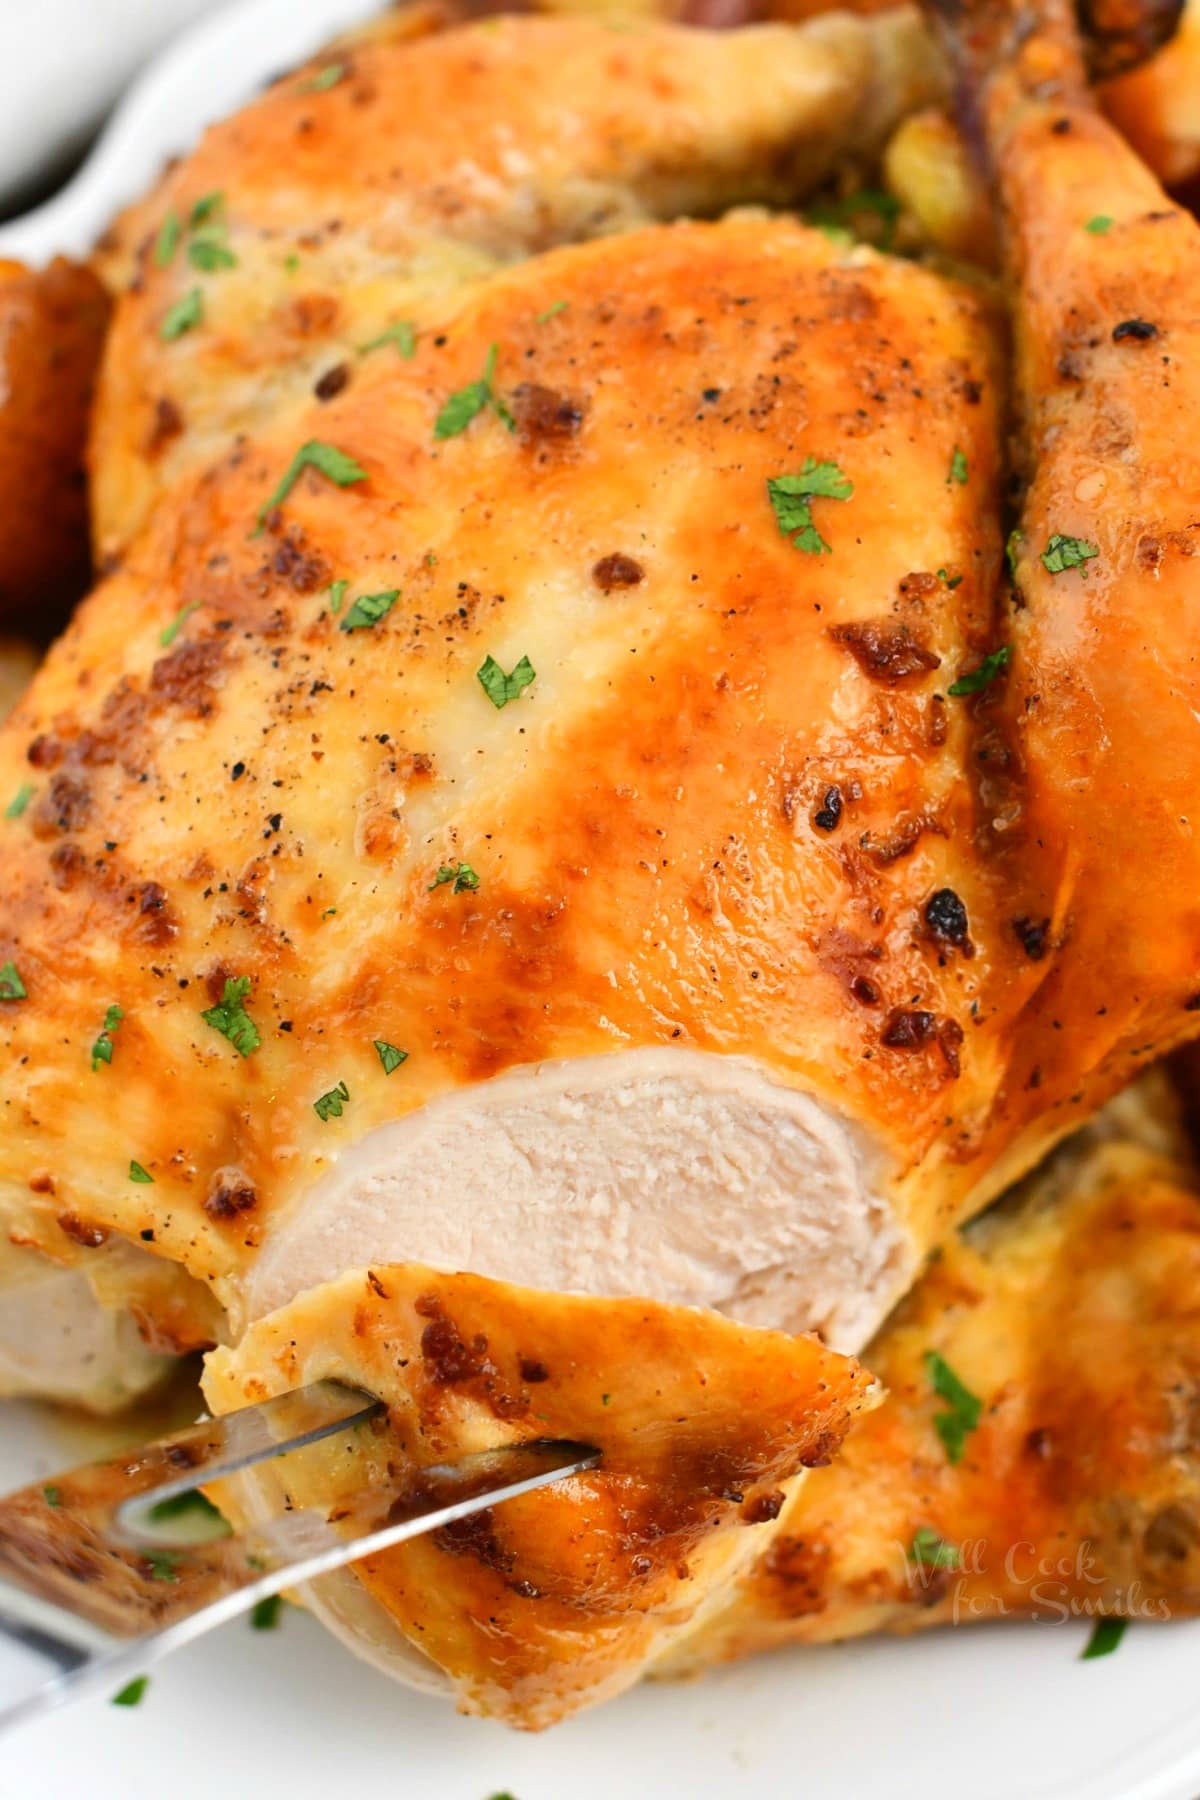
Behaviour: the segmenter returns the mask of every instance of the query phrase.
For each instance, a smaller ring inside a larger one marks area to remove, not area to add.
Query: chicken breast
[[[1200,1256],[1196,1169],[1182,1135],[1122,1107],[1073,1140],[1018,1190],[947,1246],[865,1356],[889,1391],[881,1409],[858,1426],[834,1466],[814,1472],[793,1499],[765,1556],[739,1578],[735,1603],[667,1656],[664,1671],[692,1673],[709,1663],[781,1645],[1015,1617],[1167,1619],[1200,1611],[1200,1472],[1191,1425],[1200,1377],[1200,1343],[1196,1330]]]
[[[330,1375],[363,1387],[389,1403],[386,1429],[353,1432],[226,1487],[218,1497],[236,1518],[295,1505],[358,1513],[367,1494],[381,1513],[401,1503],[426,1467],[500,1444],[574,1433],[602,1450],[601,1468],[414,1541],[317,1584],[308,1602],[355,1650],[407,1680],[456,1692],[461,1707],[526,1727],[542,1727],[631,1684],[649,1660],[716,1603],[769,1537],[799,1470],[830,1459],[855,1415],[877,1397],[867,1374],[809,1339],[744,1329],[709,1313],[647,1303],[556,1295],[402,1264],[324,1285],[251,1328],[235,1350],[215,1351],[206,1361],[205,1396],[219,1413]]]

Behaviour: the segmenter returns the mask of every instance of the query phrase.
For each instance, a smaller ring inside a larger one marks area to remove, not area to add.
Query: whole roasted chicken
[[[96,265],[118,295],[90,441],[93,523],[103,576],[0,736],[1,1205],[8,1238],[0,1349],[7,1385],[110,1403],[153,1375],[157,1355],[212,1345],[205,1390],[220,1409],[329,1374],[386,1398],[391,1429],[369,1454],[333,1445],[317,1484],[330,1503],[375,1472],[550,1429],[598,1443],[602,1469],[514,1505],[479,1531],[394,1552],[312,1597],[354,1647],[483,1711],[537,1726],[630,1683],[662,1655],[723,1654],[760,1634],[743,1622],[811,1498],[868,1477],[854,1461],[804,1483],[881,1393],[853,1360],[955,1228],[1200,1021],[1200,855],[1188,815],[1197,737],[1195,363],[1198,229],[1094,108],[1070,21],[1016,31],[1002,10],[941,57],[912,13],[710,30],[534,16],[448,24],[415,14],[287,77],[175,167],[107,236]],[[965,98],[1002,198],[998,282],[870,247],[795,214],[952,83]],[[1009,384],[1016,397],[1024,500],[1007,518]],[[265,1498],[245,1483],[222,1504],[248,1514]]]

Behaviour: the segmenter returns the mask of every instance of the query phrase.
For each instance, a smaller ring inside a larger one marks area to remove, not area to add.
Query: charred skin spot
[[[55,776],[48,789],[36,806],[31,819],[31,828],[37,838],[49,838],[60,832],[77,832],[87,822],[92,806],[91,792],[87,782],[66,772]]]
[[[843,804],[841,789],[836,785],[832,785],[826,789],[821,806],[814,811],[812,821],[815,828],[825,832],[831,832],[836,829],[841,819]]]
[[[924,909],[925,924],[931,935],[943,942],[959,946],[965,945],[969,938],[969,925],[966,907],[955,892],[948,887],[937,890],[926,903]]]
[[[954,1021],[923,1009],[893,1008],[888,1014],[880,1039],[886,1047],[906,1052],[917,1052],[936,1045],[949,1073],[956,1077],[960,1072],[959,1048],[963,1039],[962,1028]]]
[[[741,1510],[742,1519],[748,1524],[755,1524],[769,1522],[777,1518],[782,1510],[786,1497],[782,1489],[777,1489],[746,1501]]]
[[[1032,961],[1041,961],[1047,952],[1050,923],[1049,917],[1036,920],[1025,915],[1012,919],[1012,928],[1026,955]]]
[[[213,709],[217,671],[225,651],[220,638],[183,642],[168,655],[155,662],[151,671],[149,690],[154,698],[177,707],[187,716],[197,719],[207,717]]]
[[[509,395],[509,403],[520,440],[528,448],[559,448],[568,443],[580,430],[584,418],[585,404],[569,396],[537,383],[521,383]]]
[[[592,568],[592,578],[596,586],[606,593],[614,590],[637,586],[644,578],[644,569],[635,559],[616,551],[598,560]]]
[[[334,365],[324,372],[314,384],[313,392],[318,401],[327,402],[340,394],[349,384],[351,372],[348,364],[342,363]]]
[[[239,1218],[257,1206],[258,1197],[255,1187],[245,1178],[231,1175],[227,1172],[220,1172],[214,1179],[209,1193],[203,1203],[203,1211],[214,1222],[226,1224]]]
[[[183,433],[185,425],[184,415],[176,402],[168,396],[160,396],[155,404],[154,416],[145,444],[145,454],[152,462],[160,457],[168,445]]]
[[[941,659],[918,639],[907,625],[899,621],[885,619],[831,627],[829,634],[832,640],[848,650],[865,674],[871,679],[885,686],[896,686],[922,677],[940,666]]]
[[[1148,342],[1159,336],[1159,328],[1151,322],[1138,318],[1131,318],[1121,322],[1113,328],[1112,337],[1115,343],[1130,341],[1135,343]]]
[[[86,1248],[99,1248],[108,1241],[109,1232],[102,1227],[85,1221],[73,1212],[65,1212],[57,1216],[57,1223],[60,1229],[76,1243]]]
[[[286,581],[295,592],[302,594],[312,593],[329,584],[331,576],[329,567],[321,557],[305,550],[298,534],[290,531],[276,547],[270,561],[270,573]]]

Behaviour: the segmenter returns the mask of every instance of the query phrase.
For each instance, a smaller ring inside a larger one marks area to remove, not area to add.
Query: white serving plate
[[[156,1669],[145,1701],[134,1711],[88,1701],[0,1743],[0,1800],[276,1800],[329,1800],[356,1794],[474,1800],[509,1791],[517,1800],[725,1800],[773,1795],[796,1800],[1195,1800],[1200,1792],[1200,1623],[1132,1627],[1114,1657],[1086,1663],[1077,1660],[1089,1630],[1083,1621],[973,1626],[903,1642],[866,1641],[830,1649],[788,1652],[721,1671],[693,1685],[653,1684],[539,1738],[514,1734],[397,1687],[348,1656],[308,1618],[290,1609],[277,1633],[254,1634],[244,1622],[228,1628]],[[128,96],[91,162],[66,192],[41,211],[0,230],[0,252],[39,261],[59,250],[82,252],[118,205],[142,190],[168,154],[188,147],[205,122],[233,108],[265,79],[316,48],[329,33],[373,11],[373,0],[243,0],[235,9],[206,20],[164,53]],[[32,1407],[0,1408],[0,1488],[11,1487],[97,1452],[97,1440]]]

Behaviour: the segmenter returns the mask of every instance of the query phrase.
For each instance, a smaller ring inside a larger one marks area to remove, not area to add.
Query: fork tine
[[[277,1456],[295,1454],[382,1411],[380,1402],[334,1383],[321,1383],[212,1422],[208,1420],[113,1462],[87,1465],[0,1499],[0,1637],[57,1665],[55,1673],[6,1707],[0,1698],[0,1731],[69,1698],[136,1673],[153,1661],[277,1593],[536,1489],[595,1467],[600,1454],[585,1444],[540,1441],[508,1445],[445,1465],[411,1470],[409,1482],[389,1507],[384,1493],[369,1517],[331,1521],[312,1509],[281,1513],[245,1533],[200,1541],[177,1535],[178,1548],[165,1549],[162,1529],[150,1530],[154,1509],[211,1482]]]

